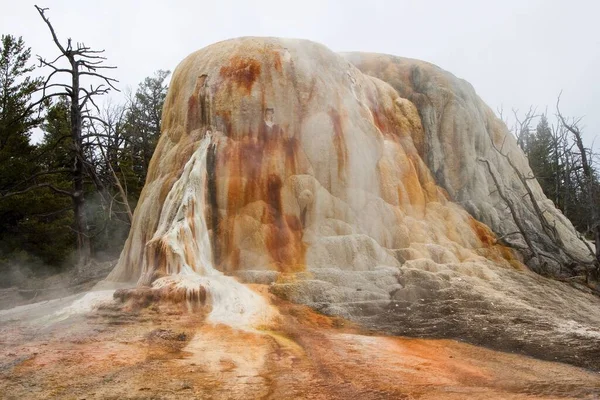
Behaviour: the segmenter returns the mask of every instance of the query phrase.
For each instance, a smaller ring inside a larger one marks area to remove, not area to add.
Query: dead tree
[[[595,188],[596,184],[594,174],[594,170],[591,161],[588,157],[588,152],[583,143],[582,134],[579,124],[582,118],[569,120],[562,115],[559,107],[561,94],[559,94],[556,105],[557,115],[563,127],[572,134],[576,146],[578,150],[583,174],[582,188],[585,190],[589,204],[590,218],[591,220],[590,229],[593,233],[595,245],[595,256],[598,272],[600,272],[600,212],[598,204],[596,202]]]
[[[128,200],[127,185],[126,178],[120,179],[115,168],[120,169],[119,164],[119,152],[121,152],[128,141],[123,133],[124,115],[126,110],[122,107],[113,107],[109,105],[103,109],[103,114],[94,117],[88,127],[89,133],[83,136],[87,139],[94,139],[95,148],[98,150],[100,157],[98,164],[103,166],[108,176],[109,185],[116,187],[121,201],[114,200],[116,196],[111,196],[111,203],[115,201],[123,206],[127,218],[126,223],[131,224],[133,217],[132,210]],[[111,219],[111,213],[118,215],[117,211],[110,207],[108,218]]]
[[[589,279],[588,269],[591,263],[585,260],[572,253],[567,249],[554,225],[551,224],[546,217],[546,210],[542,210],[528,182],[536,178],[533,176],[526,176],[522,173],[508,154],[503,152],[504,144],[506,140],[506,135],[503,141],[502,146],[498,149],[491,136],[489,138],[492,146],[500,156],[505,159],[521,183],[525,191],[523,196],[528,198],[532,206],[534,212],[542,228],[543,232],[549,240],[549,244],[552,253],[566,257],[571,265],[575,264],[584,266],[586,273],[586,280]],[[517,211],[512,201],[505,192],[504,186],[495,175],[488,160],[481,158],[478,160],[485,163],[500,196],[510,210],[513,221],[518,228],[518,232],[523,238],[527,244],[527,248],[536,259],[542,270],[545,263],[544,258],[552,260],[562,266],[563,262],[556,256],[547,252],[538,250],[531,239],[529,234],[524,226],[521,216]],[[588,244],[583,238],[579,237],[586,245]],[[528,115],[532,114],[531,109]]]
[[[93,167],[87,160],[83,148],[83,137],[82,130],[85,121],[90,118],[90,105],[98,110],[94,97],[106,94],[112,89],[118,91],[114,85],[118,81],[103,74],[103,70],[117,68],[104,65],[106,58],[102,56],[103,50],[94,50],[81,43],[73,44],[69,37],[65,45],[59,40],[51,23],[45,13],[47,9],[34,6],[49,29],[54,43],[59,51],[59,55],[50,61],[38,56],[39,64],[52,70],[44,82],[40,102],[46,101],[56,96],[66,96],[70,104],[70,131],[72,142],[72,152],[73,166],[71,171],[72,181],[72,189],[68,194],[72,200],[74,215],[74,227],[77,237],[77,245],[79,264],[88,262],[91,253],[90,240],[85,209],[84,184],[87,176],[98,186],[100,184]],[[85,78],[95,82],[88,87],[84,87],[82,82]],[[65,75],[70,82],[64,83],[56,79]],[[59,66],[59,61],[65,60],[69,62],[67,66]]]
[[[512,110],[516,123],[514,130],[517,141],[518,146],[526,153],[528,153],[530,129],[530,125],[533,120],[540,115],[536,114],[537,110],[536,108],[530,107],[528,111],[523,118],[519,118],[519,111],[515,109]]]
[[[566,130],[559,125],[555,125],[553,124],[551,128],[552,140],[551,144],[552,148],[553,157],[552,161],[554,170],[556,174],[554,185],[554,202],[557,207],[561,208],[564,214],[568,215],[568,192],[565,192],[561,200],[561,192],[563,191],[563,187],[569,187],[571,167],[570,162],[570,154],[572,146],[568,142],[566,132]]]
[[[519,231],[511,233],[513,234],[517,233],[521,235],[526,243],[527,248],[538,261],[541,266],[542,262],[542,258],[534,245],[523,223],[519,212],[513,202],[506,193],[503,185],[493,171],[490,161],[484,158],[480,157],[478,161],[485,163],[489,173],[496,187],[497,192],[502,200],[504,201],[511,213],[514,222]],[[505,242],[515,248],[515,245],[505,240]]]

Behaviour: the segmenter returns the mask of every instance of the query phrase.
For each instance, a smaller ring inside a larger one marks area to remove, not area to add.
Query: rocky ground
[[[272,292],[287,300],[308,305],[322,313],[346,317],[375,332],[401,336],[453,339],[502,351],[517,353],[545,360],[562,362],[600,372],[600,299],[595,289],[579,283],[559,281],[543,277],[529,271],[500,267],[491,263],[453,264],[438,264],[425,259],[405,262],[395,275],[380,274],[365,280],[363,272],[313,270],[303,279],[287,282],[279,278],[269,287]]]
[[[333,399],[435,399],[598,398],[600,394],[600,377],[598,373],[559,363],[541,361],[519,355],[499,352],[451,340],[399,338],[367,331],[341,318],[323,316],[304,306],[294,305],[269,294],[267,285],[252,285],[253,289],[265,296],[278,311],[279,316],[267,326],[242,330],[206,323],[206,311],[188,312],[185,305],[169,304],[153,304],[142,309],[116,302],[104,303],[92,312],[76,313],[77,296],[21,307],[19,312],[3,312],[0,316],[0,392],[4,398],[115,398],[148,399],[204,398],[225,399],[252,398],[277,399],[288,398]],[[391,316],[387,321],[398,329],[406,319]]]

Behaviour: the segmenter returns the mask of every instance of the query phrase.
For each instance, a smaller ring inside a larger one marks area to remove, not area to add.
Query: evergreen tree
[[[0,270],[5,270],[16,258],[24,263],[30,263],[33,257],[22,244],[31,242],[30,232],[23,231],[22,227],[29,223],[28,216],[37,211],[41,200],[32,197],[27,193],[18,194],[4,198],[5,193],[19,191],[19,186],[35,173],[37,168],[34,153],[36,147],[29,143],[32,131],[41,121],[31,96],[41,87],[42,79],[30,76],[35,67],[29,63],[31,51],[25,44],[22,38],[17,38],[11,35],[2,35],[0,43]]]
[[[551,199],[556,199],[556,180],[558,176],[554,160],[554,153],[555,149],[553,135],[546,116],[542,115],[534,133],[529,135],[528,150],[529,164],[534,174],[547,197]]]
[[[137,179],[137,185],[132,181],[133,186],[137,187],[139,192],[145,181],[149,163],[161,132],[161,122],[162,110],[167,92],[167,86],[165,82],[171,71],[159,70],[151,77],[146,77],[143,82],[139,84],[138,88],[130,102],[125,118],[125,131],[131,146],[130,150],[131,154],[130,164]]]
[[[31,161],[31,154],[34,148],[30,143],[31,130],[42,122],[31,103],[31,97],[41,86],[41,78],[31,78],[30,73],[34,70],[34,66],[28,65],[31,52],[30,48],[26,48],[22,38],[16,38],[11,35],[3,35],[1,39],[0,58],[0,191],[6,192],[31,174],[34,165]]]
[[[50,190],[36,190],[28,193],[28,200],[32,203],[29,213],[17,228],[26,237],[20,247],[25,251],[48,266],[61,267],[66,263],[74,261],[69,257],[74,254],[75,235],[73,229],[73,219],[72,202],[70,197]],[[33,181],[40,180],[66,192],[71,188],[70,174],[71,168],[70,149],[71,145],[69,133],[69,104],[62,98],[59,102],[49,108],[44,122],[41,127],[44,132],[44,138],[35,151],[35,157],[38,171]],[[61,170],[63,173],[53,173]]]

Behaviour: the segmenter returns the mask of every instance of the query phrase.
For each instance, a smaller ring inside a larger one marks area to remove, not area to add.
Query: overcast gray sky
[[[50,8],[48,14],[60,38],[70,37],[94,48],[104,48],[111,64],[119,67],[113,74],[119,79],[121,88],[132,87],[158,69],[173,69],[189,53],[217,41],[240,36],[277,36],[303,38],[321,42],[335,51],[367,51],[387,53],[429,61],[472,83],[479,95],[495,110],[502,105],[507,112],[513,107],[523,110],[534,104],[553,113],[557,95],[563,89],[562,108],[566,115],[583,116],[588,142],[600,133],[600,0],[547,1],[542,0],[462,1],[400,1],[355,0],[339,1],[313,0],[192,1],[116,0],[93,1],[73,0],[40,0],[36,2],[16,0],[0,0],[0,33],[22,35],[34,53],[50,58],[57,54],[47,28],[33,7],[33,3]]]

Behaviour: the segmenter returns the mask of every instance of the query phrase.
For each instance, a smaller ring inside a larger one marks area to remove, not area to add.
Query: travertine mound
[[[395,333],[455,337],[548,358],[556,355],[576,364],[599,369],[590,353],[600,355],[600,303],[596,297],[531,273],[524,264],[529,258],[497,243],[497,237],[517,230],[491,179],[495,176],[514,205],[539,253],[552,247],[512,166],[493,146],[505,153],[523,176],[530,176],[528,162],[503,124],[479,98],[469,84],[432,65],[423,62],[373,54],[335,54],[322,45],[302,40],[263,38],[241,38],[218,43],[191,54],[175,70],[163,112],[162,132],[135,215],[131,231],[120,259],[109,279],[162,287],[167,275],[178,275],[181,288],[200,283],[206,290],[207,300],[224,320],[235,320],[238,312],[251,319],[260,314],[261,302],[242,282],[270,284],[270,291],[285,299],[307,304],[323,312],[352,318],[369,326]],[[537,182],[529,179],[531,190],[569,252],[583,258],[588,254],[569,221],[544,196]],[[517,246],[525,245],[519,234],[505,238]],[[555,350],[541,348],[543,342]]]
[[[486,262],[488,258],[511,269],[521,266],[510,250],[497,245],[492,231],[471,217],[435,180],[425,161],[432,154],[416,106],[385,82],[362,73],[349,62],[320,45],[308,41],[246,38],[217,43],[187,57],[175,71],[163,113],[163,130],[135,216],[131,234],[112,278],[151,282],[156,275],[180,272],[184,266],[200,272],[208,263],[228,274],[249,270],[295,272],[325,268],[376,273],[381,270],[396,269],[407,260],[427,258],[440,263]],[[461,160],[447,156],[456,171],[462,170]],[[198,238],[208,231],[210,245]]]

